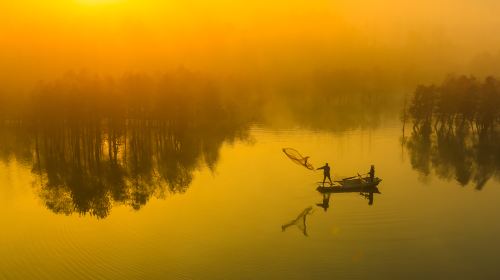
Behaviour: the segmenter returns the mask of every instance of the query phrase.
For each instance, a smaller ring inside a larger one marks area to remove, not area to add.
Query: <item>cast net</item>
[[[292,148],[284,148],[282,149],[286,156],[294,162],[310,170],[314,170],[314,168],[312,164],[308,162],[309,157],[308,156],[306,157],[302,156],[298,151]]]

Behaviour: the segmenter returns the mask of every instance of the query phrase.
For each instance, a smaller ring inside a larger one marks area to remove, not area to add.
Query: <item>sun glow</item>
[[[79,3],[87,5],[97,5],[110,4],[114,4],[120,2],[122,2],[122,0],[75,0]]]

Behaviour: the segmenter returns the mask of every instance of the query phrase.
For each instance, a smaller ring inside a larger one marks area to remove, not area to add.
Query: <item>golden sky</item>
[[[479,53],[496,52],[500,49],[500,38],[494,35],[500,26],[500,20],[495,11],[500,10],[500,3],[491,0],[477,1],[456,0],[436,1],[314,0],[239,1],[233,0],[202,1],[198,0],[53,0],[48,1],[30,0],[0,1],[0,72],[11,81],[23,76],[32,79],[51,77],[67,70],[83,68],[105,73],[121,73],[129,71],[160,71],[181,66],[213,73],[277,73],[294,71],[298,73],[324,65],[339,67],[381,67],[381,65],[427,63],[440,59],[437,64],[449,65],[449,69],[467,61]]]

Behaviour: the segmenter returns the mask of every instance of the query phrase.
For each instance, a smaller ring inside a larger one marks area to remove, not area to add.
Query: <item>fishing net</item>
[[[310,170],[314,170],[314,169],[313,165],[308,162],[309,157],[308,156],[306,157],[302,156],[298,151],[292,148],[282,148],[283,151],[287,157],[297,164],[298,164]]]

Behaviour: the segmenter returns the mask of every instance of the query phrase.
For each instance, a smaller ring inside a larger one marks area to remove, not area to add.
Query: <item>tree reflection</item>
[[[413,129],[410,137],[404,142],[410,156],[412,167],[426,176],[431,174],[431,170],[440,178],[456,180],[462,187],[473,182],[479,191],[491,177],[499,177],[500,163],[500,140],[498,128],[500,123],[500,117],[498,109],[500,104],[500,82],[491,77],[486,79],[482,82],[473,77],[451,77],[440,86],[419,86],[415,92],[408,113],[413,124]]]
[[[192,182],[194,171],[204,165],[214,169],[222,143],[246,137],[245,132],[239,131],[234,127],[224,129],[196,124],[189,131],[181,125],[173,126],[166,121],[130,121],[120,127],[113,127],[109,125],[41,125],[26,127],[12,127],[1,129],[2,148],[0,152],[3,161],[7,161],[13,156],[31,164],[33,173],[37,175],[40,196],[48,208],[57,213],[70,214],[74,213],[87,214],[101,218],[107,217],[113,204],[125,204],[137,210],[147,203],[151,197],[162,197],[168,193],[184,193]]]

